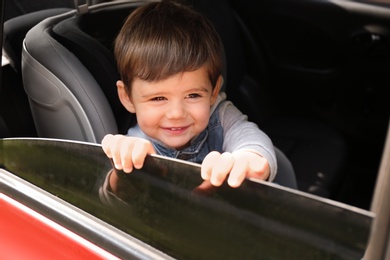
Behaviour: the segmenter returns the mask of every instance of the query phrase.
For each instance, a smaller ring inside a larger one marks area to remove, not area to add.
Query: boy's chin
[[[168,145],[168,147],[173,149],[180,150],[184,149],[189,146],[190,142],[190,141],[186,142],[170,142],[166,143],[164,142],[167,147]]]

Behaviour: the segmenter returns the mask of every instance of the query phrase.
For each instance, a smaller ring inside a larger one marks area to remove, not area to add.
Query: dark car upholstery
[[[275,145],[285,153],[292,163],[297,177],[299,189],[326,197],[330,197],[333,192],[337,189],[342,177],[347,158],[347,147],[344,138],[337,130],[322,122],[305,118],[287,117],[278,113],[278,100],[270,100],[270,96],[266,92],[264,86],[269,84],[270,79],[267,73],[267,65],[262,51],[249,30],[239,16],[233,9],[226,0],[215,0],[211,1],[199,0],[191,0],[192,4],[212,20],[218,31],[224,44],[226,56],[227,84],[226,83],[228,97],[243,112],[263,130],[270,136]]]

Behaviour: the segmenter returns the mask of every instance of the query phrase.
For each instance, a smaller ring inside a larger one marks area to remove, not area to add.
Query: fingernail
[[[125,167],[123,171],[126,173],[128,173],[132,172],[133,169],[130,167],[126,167],[126,169]]]
[[[228,182],[229,186],[234,187],[235,187],[239,186],[238,181],[237,179],[228,179]]]

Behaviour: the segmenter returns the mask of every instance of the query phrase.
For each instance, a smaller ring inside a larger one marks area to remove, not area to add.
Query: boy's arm
[[[224,130],[224,138],[223,151],[233,153],[237,151],[246,151],[256,153],[267,160],[269,167],[269,175],[268,180],[272,181],[275,177],[277,170],[277,162],[273,144],[270,138],[262,131],[259,128],[256,124],[247,120],[247,116],[243,114],[229,101],[225,101],[220,106],[220,111],[219,109],[221,123]]]

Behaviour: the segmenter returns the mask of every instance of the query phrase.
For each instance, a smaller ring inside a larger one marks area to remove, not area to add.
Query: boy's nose
[[[171,119],[184,118],[186,115],[186,110],[184,104],[181,103],[183,102],[172,102],[168,108],[166,114],[167,118]]]

